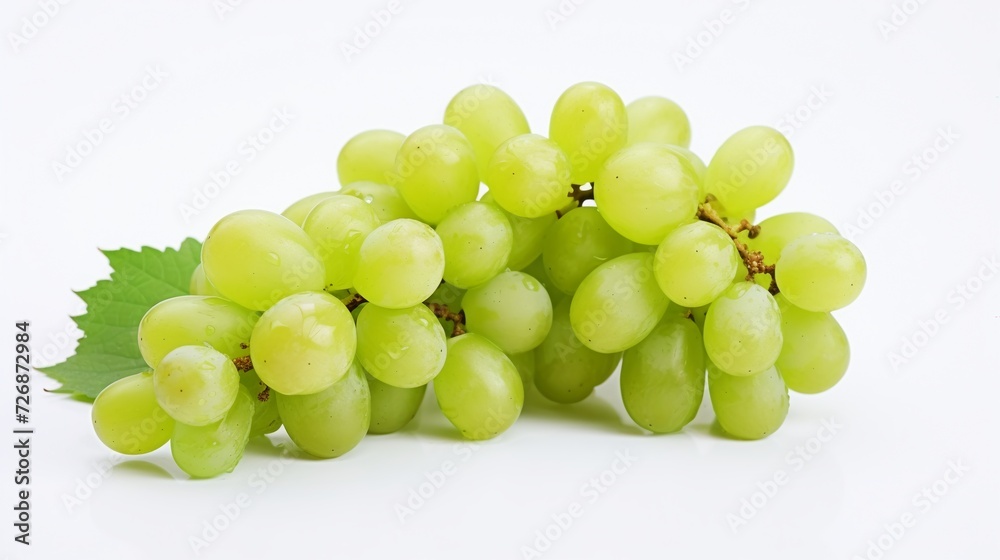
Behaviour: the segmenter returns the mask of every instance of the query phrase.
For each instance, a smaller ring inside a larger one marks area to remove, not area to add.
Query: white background
[[[564,88],[581,80],[598,80],[613,86],[626,101],[651,93],[672,97],[686,109],[694,126],[693,149],[707,160],[729,133],[755,123],[790,129],[798,166],[786,192],[758,216],[801,209],[825,215],[855,240],[868,258],[868,284],[858,302],[837,314],[853,344],[852,367],[841,385],[821,396],[792,395],[791,411],[781,431],[762,442],[737,442],[719,436],[708,405],[681,434],[653,437],[632,426],[620,403],[616,376],[582,404],[566,408],[532,401],[512,430],[472,451],[464,446],[431,401],[403,434],[368,438],[340,460],[279,462],[284,433],[251,447],[235,472],[210,481],[189,481],[171,462],[168,449],[103,470],[100,465],[121,460],[102,447],[89,426],[89,405],[42,391],[57,384],[39,374],[34,377],[33,524],[30,549],[13,543],[13,442],[3,442],[0,537],[10,558],[183,558],[195,555],[189,540],[243,492],[251,501],[199,557],[520,558],[553,520],[577,502],[584,512],[543,553],[544,558],[746,558],[833,559],[863,557],[881,536],[885,558],[996,558],[1000,549],[997,414],[998,275],[983,262],[997,259],[998,40],[1000,5],[991,1],[781,1],[641,2],[594,0],[559,1],[445,2],[399,0],[397,13],[352,57],[343,50],[386,2],[245,2],[220,16],[212,2],[71,2],[16,49],[9,41],[41,7],[32,0],[1,4],[0,147],[4,357],[12,362],[14,320],[32,320],[35,360],[48,364],[72,354],[76,333],[67,317],[83,310],[71,290],[84,289],[109,272],[99,248],[176,246],[185,236],[203,237],[216,219],[239,208],[281,209],[301,196],[336,187],[335,156],[346,139],[363,129],[385,127],[405,132],[439,121],[448,99],[464,86],[490,80],[517,98],[537,132],[545,133],[551,105]],[[106,117],[114,127],[75,170],[57,177],[52,165]],[[252,162],[239,155],[240,145],[283,107],[295,117]],[[447,461],[458,465],[440,488],[401,524],[395,508]],[[243,170],[195,216],[183,216],[182,207],[235,157]],[[167,74],[125,117],[114,103],[141,83],[149,67]],[[636,458],[593,502],[581,489],[612,466],[618,452]],[[735,530],[731,519],[781,470],[788,480]],[[1,390],[3,425],[13,426],[13,379],[7,376]],[[944,478],[952,462],[969,471],[938,483],[934,503],[913,497]],[[891,537],[886,528],[908,513],[916,523]],[[260,488],[257,471],[268,467],[282,473]],[[895,3],[912,12],[889,29]],[[676,56],[699,40],[688,64]],[[840,426],[832,438],[820,430],[826,421]],[[905,340],[920,346],[902,358]],[[68,508],[67,496],[84,497]]]

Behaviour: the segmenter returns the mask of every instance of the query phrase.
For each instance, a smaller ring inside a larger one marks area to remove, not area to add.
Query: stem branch
[[[707,201],[699,205],[697,215],[699,219],[713,224],[719,227],[731,237],[738,252],[748,270],[746,280],[752,281],[756,274],[768,274],[771,278],[769,292],[773,294],[780,293],[776,280],[774,264],[766,264],[762,252],[749,250],[748,246],[738,239],[738,234],[747,230],[749,238],[755,238],[759,233],[761,227],[749,223],[746,219],[742,219],[738,225],[732,226],[725,222],[714,208]]]

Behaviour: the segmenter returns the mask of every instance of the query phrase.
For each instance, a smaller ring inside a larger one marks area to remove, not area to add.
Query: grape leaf
[[[107,257],[112,268],[111,279],[100,280],[92,287],[77,293],[87,305],[86,313],[72,318],[84,334],[79,341],[75,354],[62,363],[40,369],[43,373],[62,384],[55,392],[79,394],[91,399],[95,398],[104,387],[121,378],[149,369],[139,351],[137,339],[139,322],[149,308],[163,300],[189,293],[189,281],[192,273],[200,261],[201,242],[188,237],[177,250],[169,248],[162,251],[143,246],[139,251],[124,249],[101,252]]]

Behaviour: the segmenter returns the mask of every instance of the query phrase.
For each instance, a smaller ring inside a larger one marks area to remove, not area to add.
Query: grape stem
[[[448,320],[454,322],[454,327],[450,336],[455,337],[466,333],[465,320],[465,316],[464,311],[460,310],[456,312],[452,312],[446,304],[442,304],[429,302],[423,302],[436,317]],[[367,301],[361,294],[356,293],[341,300],[350,312]]]
[[[732,226],[726,222],[710,204],[713,199],[710,195],[704,203],[699,205],[697,212],[698,219],[711,223],[719,227],[730,236],[748,271],[746,281],[752,281],[756,274],[768,274],[771,278],[769,292],[774,295],[778,294],[780,290],[777,284],[774,265],[765,263],[763,254],[758,251],[751,251],[745,243],[741,242],[738,238],[739,233],[747,230],[749,238],[754,238],[760,233],[760,226],[751,224],[746,219],[742,219],[738,225]]]
[[[584,188],[585,185],[577,184],[571,184],[571,191],[566,195],[576,203],[576,207],[582,207],[585,201],[594,199],[593,183],[589,183],[589,188]],[[565,208],[556,211],[557,218],[560,218],[568,212]]]
[[[346,306],[348,311],[353,311],[359,306],[363,303],[366,303],[367,301],[361,294],[356,293],[341,300],[342,303]]]

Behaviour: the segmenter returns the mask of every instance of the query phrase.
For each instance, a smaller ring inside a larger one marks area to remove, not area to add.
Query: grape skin
[[[223,418],[232,405],[240,389],[239,374],[230,358],[208,347],[202,346],[182,346],[167,354],[154,369],[153,382],[157,402],[176,421],[193,426],[204,426],[218,421]]]
[[[466,289],[484,282],[495,276],[506,268],[512,250],[514,238],[511,224],[498,207],[481,202],[469,202],[451,210],[439,224],[435,230],[442,242],[445,256],[444,281],[462,289]]]
[[[784,342],[776,366],[790,389],[799,393],[814,394],[828,390],[838,383],[847,371],[850,358],[850,349],[847,337],[840,325],[830,313],[805,311],[796,307],[780,294],[775,298],[781,310]]]
[[[625,105],[617,93],[606,85],[595,82],[583,82],[571,86],[558,99],[553,108],[550,120],[549,136],[568,156],[572,169],[569,179],[575,184],[584,184],[595,180],[602,165],[609,156],[625,146],[628,136],[628,118]]]
[[[326,270],[325,285],[326,290],[348,289],[353,285],[354,276],[358,267],[361,246],[366,237],[381,224],[379,219],[370,205],[355,197],[344,195],[333,195],[322,200],[311,210],[302,225],[303,229],[316,244]]]
[[[289,436],[298,447],[315,457],[328,458],[339,457],[357,446],[369,429],[371,417],[371,393],[361,366],[354,361],[342,379],[320,392],[306,395],[295,395],[277,394],[277,403],[279,414]]]
[[[789,401],[788,390],[777,369],[772,366],[762,372],[747,376],[734,376],[721,371],[714,364],[708,363],[708,384],[711,402],[720,426],[733,437],[750,440],[761,439],[775,432],[783,423],[788,413]]]
[[[705,181],[705,191],[715,196],[723,207],[736,214],[744,213],[762,206],[775,198],[786,186],[792,173],[794,162],[792,149],[787,139],[775,129],[765,126],[751,126],[737,132],[727,139],[716,152],[708,166]]]
[[[473,147],[460,131],[447,125],[431,125],[419,129],[406,138],[396,155],[394,182],[406,203],[420,219],[431,225],[436,225],[453,208],[466,202],[475,201],[478,195],[479,179]]]
[[[834,233],[818,233],[796,238],[782,250],[782,257],[776,265],[776,279],[781,290],[790,303],[809,311],[826,312],[837,310],[853,302],[859,295],[866,281],[866,264],[863,255],[853,243]]]
[[[208,478],[232,471],[241,459],[250,436],[254,408],[250,394],[245,387],[240,387],[237,397],[223,418],[217,422],[202,426],[192,426],[178,422],[174,428],[171,440],[171,454],[176,464],[185,472],[195,478]]]
[[[469,141],[473,148],[480,175],[485,177],[490,158],[503,142],[515,136],[530,133],[529,125],[523,112],[514,100],[501,89],[485,84],[478,84],[462,90],[453,97],[446,108],[444,115],[444,123],[461,131]]]
[[[741,376],[754,375],[772,367],[780,354],[783,340],[782,336],[780,310],[772,295],[761,286],[748,282],[738,282],[729,287],[722,295],[711,304],[706,315],[703,333],[706,352],[716,367],[730,375]]]
[[[425,305],[417,305],[408,309],[392,310],[369,303],[359,315],[357,323],[358,347],[358,358],[366,371],[384,383],[403,388],[411,388],[425,385],[435,377],[444,365],[447,341],[444,330],[432,312]]]
[[[676,103],[666,98],[657,96],[647,96],[633,101],[626,106],[628,125],[628,145],[644,142],[652,142],[675,145],[686,149],[690,146],[691,130],[689,119],[681,107]]]
[[[187,345],[206,345],[232,358],[247,355],[246,345],[253,329],[259,318],[259,314],[220,297],[191,295],[169,298],[155,305],[147,311],[140,322],[138,330],[138,343],[140,352],[148,365],[155,368],[168,353],[179,347]]]
[[[573,294],[579,285],[588,274],[604,262],[631,252],[635,249],[633,243],[616,232],[602,217],[597,208],[586,207],[573,210],[562,217],[550,228],[545,238],[542,257],[547,275],[558,289],[567,294]]]
[[[698,307],[709,304],[728,288],[738,268],[740,258],[730,236],[720,228],[706,222],[698,221],[680,227],[668,234],[655,253],[654,270],[659,286],[672,301],[689,308]]]
[[[415,416],[423,400],[427,386],[423,385],[411,388],[401,388],[384,383],[367,373],[366,379],[370,390],[371,406],[371,416],[368,434],[387,434],[395,432],[406,426]]]
[[[361,246],[358,268],[354,278],[354,288],[369,301],[383,307],[395,309],[408,308],[421,303],[433,294],[442,281],[445,264],[444,248],[441,239],[430,226],[414,220],[400,219],[381,225],[369,234]]]
[[[113,451],[127,455],[134,455],[147,453],[157,449],[169,441],[175,422],[156,401],[152,372],[143,372],[120,379],[109,385],[100,393],[94,402],[91,414],[94,429],[100,440]]]
[[[555,212],[564,206],[570,191],[570,162],[566,155],[554,141],[535,134],[526,134],[512,138],[501,144],[491,158],[484,181],[488,186],[496,203],[511,214],[526,218],[538,218]]]
[[[369,130],[357,134],[345,143],[338,155],[336,163],[338,178],[341,185],[346,185],[359,181],[370,181],[378,183],[388,183],[394,171],[396,155],[405,139],[404,135],[394,131],[386,130]]]
[[[538,346],[548,333],[552,323],[552,306],[548,293],[535,278],[522,272],[508,271],[498,275],[489,281],[467,291],[462,302],[462,307],[465,312],[467,331],[483,335],[509,354],[529,351]]]

